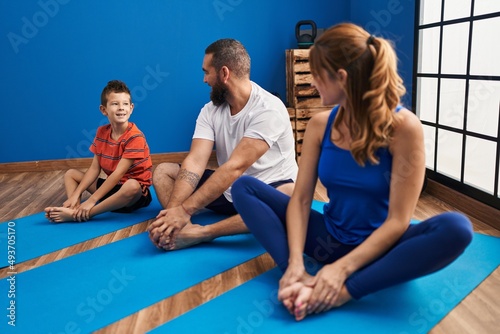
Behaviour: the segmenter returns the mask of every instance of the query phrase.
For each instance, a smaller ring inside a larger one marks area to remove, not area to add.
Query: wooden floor
[[[104,328],[97,333],[143,333],[203,303],[273,267],[274,263],[266,253],[257,258],[216,276]],[[21,173],[0,173],[0,221],[6,221],[42,211],[44,207],[62,203],[65,199],[62,181],[64,171],[53,171],[51,172]],[[435,334],[444,333],[498,333],[500,328],[500,270],[498,267],[489,277],[442,320],[431,332]],[[115,232],[16,265],[16,269],[20,273],[54,261],[140,233],[144,232],[149,222],[148,221]],[[421,220],[444,211],[454,210],[454,208],[424,192],[421,197],[414,218]],[[476,232],[491,235],[500,236],[500,231],[478,220],[471,218]],[[325,190],[318,184],[316,195],[317,200],[326,200]],[[7,269],[1,269],[0,278],[6,277]]]

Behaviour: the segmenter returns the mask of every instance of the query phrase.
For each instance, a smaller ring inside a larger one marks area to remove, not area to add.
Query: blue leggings
[[[448,212],[428,219],[418,224],[411,225],[396,244],[382,256],[351,275],[345,283],[350,294],[355,300],[373,292],[432,273],[443,268],[455,260],[464,250],[471,241],[473,236],[472,226],[468,218],[461,214],[453,212]],[[252,177],[242,176],[232,186],[233,203],[249,229],[272,257],[283,272],[287,269],[289,254],[285,221],[287,207],[290,197]],[[304,251],[311,261],[305,260],[306,269],[311,273],[322,264],[329,264],[349,253],[356,245],[343,244],[334,238],[326,229],[322,213],[311,209]]]

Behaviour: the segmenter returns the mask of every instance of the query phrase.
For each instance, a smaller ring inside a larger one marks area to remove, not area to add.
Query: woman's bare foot
[[[342,305],[352,299],[344,284],[337,299],[334,303],[322,306],[320,311],[311,310],[309,303],[309,300],[313,292],[313,288],[301,282],[295,282],[295,283],[283,289],[280,293],[280,297],[283,298],[283,302],[286,308],[292,311],[294,316],[297,321],[303,320],[308,314],[315,313],[320,313]]]
[[[304,319],[307,314],[308,301],[312,293],[312,288],[307,286],[301,282],[296,282],[291,285],[283,289],[280,293],[281,298],[283,298],[283,303],[287,309],[291,311],[297,321]]]
[[[49,207],[44,210],[45,211],[45,215],[49,221],[58,223],[62,222],[75,221],[73,217],[75,210],[73,209],[62,207]]]

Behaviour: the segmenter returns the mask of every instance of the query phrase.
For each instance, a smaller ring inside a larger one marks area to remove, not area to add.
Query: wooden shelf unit
[[[286,57],[286,90],[288,110],[294,133],[296,148],[297,160],[301,154],[302,142],[308,120],[315,114],[322,111],[331,110],[332,106],[323,106],[321,100],[319,93],[315,87],[311,86],[312,80],[312,76],[309,65],[309,49],[290,49],[285,51]]]

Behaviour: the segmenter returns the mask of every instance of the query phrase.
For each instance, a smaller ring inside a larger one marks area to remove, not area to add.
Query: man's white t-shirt
[[[229,105],[225,103],[218,107],[211,102],[207,103],[202,109],[197,119],[193,139],[205,139],[214,141],[217,159],[219,166],[228,161],[232,153],[243,137],[265,140],[270,149],[243,174],[252,176],[267,184],[282,180],[291,179],[295,181],[298,169],[295,159],[295,143],[287,109],[279,98],[268,92],[255,83],[251,82],[252,88],[249,100],[245,106],[238,114],[231,116]],[[224,192],[225,197],[232,202],[230,188]]]

